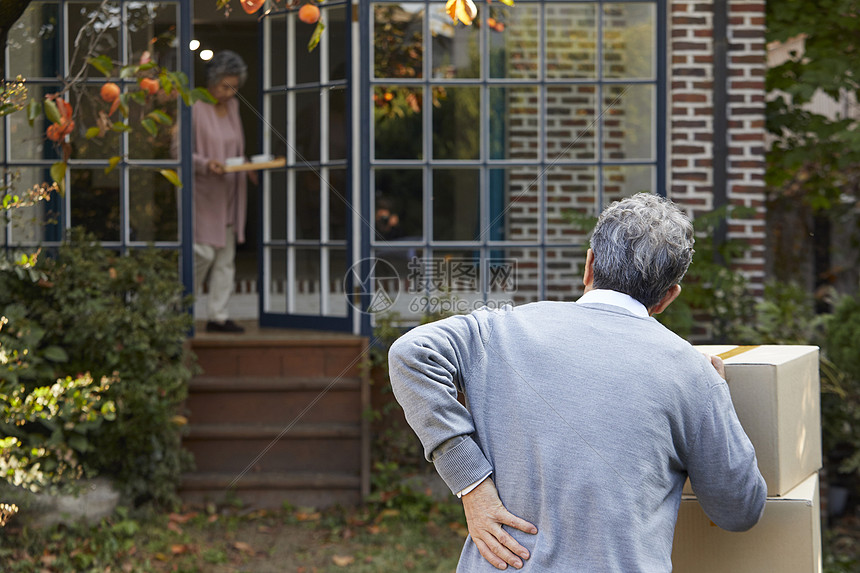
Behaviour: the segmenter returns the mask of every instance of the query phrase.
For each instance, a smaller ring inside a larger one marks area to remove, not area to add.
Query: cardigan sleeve
[[[484,358],[484,337],[487,325],[479,318],[481,312],[469,315],[452,317],[416,328],[404,335],[393,344],[389,352],[389,372],[395,396],[403,408],[408,422],[418,436],[423,446],[426,459],[433,462],[438,472],[454,494],[460,491],[492,472],[493,468],[473,436],[475,426],[470,411],[457,400],[458,390],[462,391],[465,379]]]

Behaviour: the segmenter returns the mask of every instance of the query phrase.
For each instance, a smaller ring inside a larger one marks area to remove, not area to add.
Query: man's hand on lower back
[[[483,557],[497,569],[504,569],[509,565],[519,569],[523,567],[523,561],[529,558],[529,552],[502,528],[504,524],[527,533],[536,534],[538,529],[532,524],[510,513],[502,503],[492,479],[487,478],[471,492],[462,496],[469,534]]]

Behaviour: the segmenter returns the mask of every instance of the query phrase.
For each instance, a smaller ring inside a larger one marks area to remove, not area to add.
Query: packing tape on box
[[[759,345],[751,345],[746,346],[738,346],[728,351],[716,355],[723,360],[730,358],[754,349],[759,347]]]

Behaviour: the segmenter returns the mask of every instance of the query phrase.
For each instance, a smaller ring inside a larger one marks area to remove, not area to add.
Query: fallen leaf
[[[335,555],[331,557],[334,564],[340,567],[345,567],[352,564],[355,560],[355,556],[347,556]]]
[[[299,521],[315,521],[321,519],[321,513],[319,512],[308,513],[304,512],[295,512],[295,518]]]
[[[176,555],[183,554],[188,552],[189,548],[187,544],[172,544],[171,547],[171,554]]]
[[[40,561],[43,565],[49,566],[53,565],[56,560],[57,560],[57,556],[52,554],[45,554],[41,556]]]
[[[172,521],[168,523],[167,528],[172,531],[178,534],[182,534],[183,532],[182,528],[176,523]]]
[[[423,548],[419,548],[414,552],[418,555],[422,556],[426,556],[428,552],[427,551],[427,550]]]
[[[187,522],[198,515],[198,512],[192,512],[185,514],[181,514],[173,513],[169,514],[169,520],[178,523],[183,524]]]
[[[272,531],[271,527],[264,525],[259,525],[257,529],[258,533],[269,533]]]
[[[218,516],[217,514],[213,514],[208,517],[207,520],[208,523],[212,523],[218,520]]]
[[[381,531],[381,527],[377,525],[371,525],[367,527],[368,534],[369,533],[375,535],[379,534]]]
[[[233,547],[241,552],[246,553],[253,555],[255,552],[253,548],[249,544],[245,542],[238,541],[233,543]]]

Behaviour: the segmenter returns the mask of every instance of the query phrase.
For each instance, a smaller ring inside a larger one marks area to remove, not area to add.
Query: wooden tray
[[[224,166],[223,171],[226,173],[246,171],[254,171],[258,170],[279,168],[285,166],[286,162],[284,156],[270,161],[254,163],[250,162],[235,166]]]

